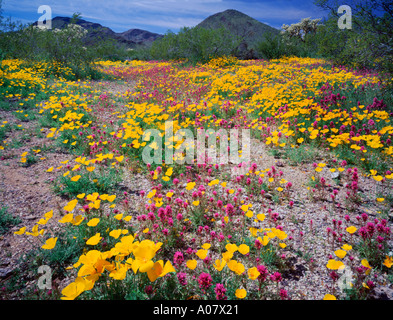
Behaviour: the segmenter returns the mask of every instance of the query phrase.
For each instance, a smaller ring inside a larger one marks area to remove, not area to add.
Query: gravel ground
[[[275,202],[270,195],[266,196],[269,208],[279,214],[279,223],[293,239],[291,246],[285,252],[285,259],[291,267],[283,275],[282,285],[287,289],[293,300],[308,299],[306,300],[322,299],[330,290],[332,283],[326,264],[337,248],[327,242],[326,227],[332,227],[332,219],[343,220],[347,212],[344,208],[334,211],[330,210],[332,203],[325,201],[312,201],[306,186],[314,172],[311,163],[290,166],[288,159],[274,157],[265,144],[252,140],[252,162],[257,163],[259,169],[267,169],[274,166],[283,172],[283,178],[293,183],[289,196],[294,203],[293,208],[289,208],[287,202],[283,204]],[[46,168],[59,166],[61,161],[72,159],[71,155],[61,152],[53,147],[53,142],[44,137],[38,138],[33,132],[38,123],[31,121],[22,123],[8,112],[2,111],[0,116],[13,124],[22,124],[26,131],[16,131],[7,139],[10,141],[20,139],[23,134],[28,133],[29,139],[23,140],[22,146],[8,149],[0,164],[0,203],[8,208],[8,213],[23,220],[21,225],[31,228],[46,211],[64,206],[67,201],[54,193],[49,182],[52,176],[46,172]],[[11,277],[20,257],[32,245],[22,237],[15,237],[12,233],[20,228],[15,225],[5,234],[0,237],[0,282]],[[359,187],[363,198],[362,205],[351,213],[351,221],[356,215],[366,212],[372,217],[377,217],[378,208],[375,207],[375,183],[369,178],[360,175]],[[140,201],[139,191],[150,189],[150,183],[143,175],[126,170],[119,191],[128,193],[135,202]],[[378,285],[374,295],[375,299],[393,299],[393,286],[384,274],[376,274],[375,281]],[[22,167],[19,161],[21,153],[37,146],[49,148],[41,159],[29,167]],[[322,173],[333,187],[339,190],[337,202],[344,204],[345,188],[332,180],[327,167]],[[102,122],[117,118],[109,112],[99,113]],[[121,87],[107,88],[111,92],[116,92],[125,88]],[[354,262],[359,263],[360,259],[354,254]],[[322,162],[326,160],[322,157],[315,162]],[[252,207],[258,210],[259,202]],[[393,212],[390,208],[390,218]],[[339,297],[341,292],[335,292]]]

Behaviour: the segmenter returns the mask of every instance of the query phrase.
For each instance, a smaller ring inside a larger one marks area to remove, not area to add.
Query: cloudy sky
[[[76,12],[81,13],[83,19],[97,23],[110,28],[116,32],[122,32],[133,28],[137,28],[163,34],[169,30],[177,33],[181,27],[191,27],[196,25],[204,19],[213,14],[229,9],[235,9],[273,27],[280,29],[283,24],[289,24],[297,22],[306,17],[319,18],[326,14],[313,4],[314,0],[180,0],[61,0],[3,0],[3,16],[25,23],[37,21],[42,14],[37,12],[40,5],[48,5],[51,9],[52,17],[61,16],[70,16]]]

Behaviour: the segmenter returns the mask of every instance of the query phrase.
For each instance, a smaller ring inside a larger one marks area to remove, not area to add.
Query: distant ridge
[[[163,37],[162,35],[144,30],[138,29],[131,29],[121,33],[117,33],[107,27],[103,26],[99,23],[95,23],[82,19],[78,19],[76,24],[89,31],[85,40],[87,44],[91,44],[101,39],[112,39],[120,43],[126,44],[129,47],[133,48],[139,45],[149,45],[158,38]],[[67,17],[62,17],[58,16],[52,19],[52,29],[60,29],[64,28],[71,22],[71,18]],[[32,24],[37,26],[37,21]]]
[[[121,33],[117,33],[117,35],[125,39],[125,40],[132,41],[138,44],[147,45],[149,45],[157,39],[161,38],[164,36],[159,34],[150,32],[145,30],[137,29],[131,29]]]

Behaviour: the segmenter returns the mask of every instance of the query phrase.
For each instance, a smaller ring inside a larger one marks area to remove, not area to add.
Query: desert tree
[[[346,62],[352,61],[355,66],[378,69],[393,72],[393,0],[348,0],[344,3],[351,8],[352,20],[352,28],[341,30],[337,27],[337,22],[341,15],[338,9],[343,2],[335,0],[315,0],[315,4],[328,12],[328,17],[324,23],[325,27],[321,32],[323,45],[329,45],[335,48],[333,58]],[[329,49],[322,47],[322,50],[329,51]]]
[[[319,23],[322,19],[311,19],[311,17],[307,17],[309,18],[303,18],[300,22],[289,25],[284,24],[282,27],[282,34],[289,37],[290,38],[297,38],[304,42],[308,34],[315,33],[317,30]]]

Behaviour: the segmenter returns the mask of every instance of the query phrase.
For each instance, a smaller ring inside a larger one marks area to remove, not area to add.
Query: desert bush
[[[288,54],[288,51],[284,44],[280,35],[274,36],[270,34],[267,34],[264,38],[264,39],[259,41],[255,46],[257,52],[261,58],[270,59],[278,59]]]
[[[320,54],[331,59],[337,63],[365,69],[375,69],[392,73],[393,69],[392,57],[393,57],[392,29],[393,23],[393,5],[391,1],[364,1],[358,2],[350,1],[346,4],[350,6],[352,10],[352,28],[341,30],[338,26],[338,21],[339,15],[337,12],[338,7],[334,1],[324,0],[319,0],[314,3],[323,9],[330,11],[327,19],[323,20],[323,27],[317,29],[317,41]]]
[[[150,55],[152,59],[163,60],[182,59],[186,59],[193,62],[200,62],[204,63],[214,58],[233,55],[240,42],[233,36],[226,32],[223,28],[214,30],[197,27],[192,28],[184,27],[176,34],[170,31],[165,34],[164,38],[158,40],[154,42],[150,50]]]

